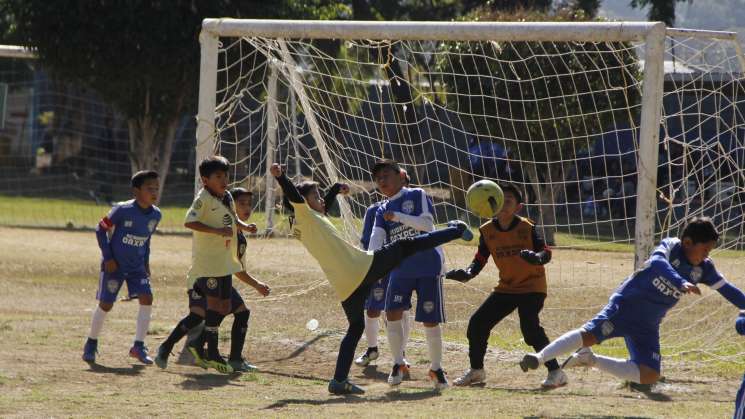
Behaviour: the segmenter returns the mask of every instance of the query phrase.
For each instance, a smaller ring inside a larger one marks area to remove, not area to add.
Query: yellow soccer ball
[[[466,200],[468,208],[477,215],[483,218],[493,218],[501,209],[504,202],[504,195],[502,190],[495,182],[488,180],[481,180],[471,185],[467,191]]]

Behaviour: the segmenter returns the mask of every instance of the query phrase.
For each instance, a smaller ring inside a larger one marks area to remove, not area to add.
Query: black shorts
[[[193,289],[198,291],[202,296],[213,297],[223,300],[227,300],[231,298],[232,280],[232,275],[226,275],[228,276],[216,277],[201,277],[196,280],[193,286]]]
[[[206,298],[197,288],[193,288],[187,291],[189,303],[189,308],[201,308],[206,311],[207,309],[207,303]],[[245,303],[238,291],[233,287],[231,287],[230,299],[231,303],[231,307],[230,311],[233,312],[240,307],[245,304]]]

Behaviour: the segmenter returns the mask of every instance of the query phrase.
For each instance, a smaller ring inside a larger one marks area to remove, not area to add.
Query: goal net
[[[458,217],[477,227],[481,221],[465,207],[464,192],[473,181],[486,178],[518,185],[526,197],[522,215],[530,217],[557,251],[548,269],[549,294],[542,319],[551,338],[590,319],[604,304],[612,291],[648,255],[652,245],[662,237],[676,235],[688,216],[707,215],[714,219],[724,237],[713,256],[720,271],[738,286],[745,287],[738,273],[742,271],[745,144],[745,59],[733,34],[667,29],[648,23],[530,24],[477,23],[473,24],[237,21],[206,20],[202,36],[203,52],[197,158],[216,151],[231,160],[233,181],[255,192],[257,208],[275,236],[287,233],[287,223],[278,211],[279,191],[267,171],[272,161],[284,164],[291,177],[315,180],[326,186],[338,181],[351,184],[352,194],[341,201],[339,224],[352,244],[358,241],[361,217],[369,204],[385,199],[375,191],[370,170],[377,158],[394,158],[408,171],[413,186],[424,188],[435,202],[437,224]],[[713,291],[700,298],[684,297],[662,326],[663,356],[699,362],[735,361],[744,349],[734,338],[735,309]],[[465,329],[469,315],[496,283],[497,272],[491,268],[470,284],[447,284],[446,300],[452,327]],[[524,347],[512,316],[492,334],[506,353]],[[446,249],[448,268],[467,266],[475,249],[455,245]],[[604,345],[601,351],[624,353],[622,340]]]

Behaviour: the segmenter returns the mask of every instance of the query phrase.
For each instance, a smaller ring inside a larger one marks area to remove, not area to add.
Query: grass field
[[[522,343],[514,314],[493,330],[486,366],[489,380],[484,387],[450,389],[438,395],[426,379],[427,351],[420,328],[416,326],[406,354],[414,364],[412,379],[394,390],[384,383],[391,364],[383,329],[381,338],[382,356],[375,367],[352,368],[352,379],[366,387],[368,393],[359,397],[329,396],[325,383],[331,374],[345,322],[340,307],[318,267],[295,240],[282,239],[251,241],[252,272],[272,286],[272,296],[262,299],[249,289],[243,289],[252,312],[245,356],[261,368],[259,373],[224,376],[189,366],[171,365],[166,371],[134,364],[126,355],[134,332],[135,302],[119,302],[108,316],[99,344],[99,365],[90,367],[79,359],[87,332],[96,289],[98,251],[93,233],[0,227],[0,280],[3,284],[0,305],[0,417],[83,416],[149,416],[284,417],[288,416],[337,417],[552,417],[567,418],[654,417],[709,418],[730,417],[743,366],[740,355],[745,351],[731,327],[736,311],[712,293],[684,303],[670,317],[663,330],[664,382],[647,391],[632,390],[597,370],[569,370],[570,385],[554,391],[541,391],[539,385],[546,371],[523,374],[515,363],[528,347]],[[584,322],[604,303],[610,291],[631,268],[631,258],[628,254],[558,250],[549,266],[550,293],[542,319],[551,338]],[[189,264],[191,244],[186,236],[159,236],[153,239],[152,267],[155,304],[147,343],[154,351],[186,309],[184,276]],[[479,305],[495,282],[496,269],[489,267],[469,285],[446,284],[448,323],[445,327],[446,350],[444,364],[452,379],[467,367],[465,328],[470,313]],[[473,248],[452,244],[446,248],[449,266],[464,265],[470,260]],[[718,267],[732,277],[743,270],[738,258],[723,258]],[[621,342],[599,348],[600,352],[624,355]],[[310,318],[318,319],[321,327],[312,333],[304,328]],[[224,323],[222,336],[229,336],[230,318]]]

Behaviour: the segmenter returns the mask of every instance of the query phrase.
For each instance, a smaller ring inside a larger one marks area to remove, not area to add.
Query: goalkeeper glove
[[[545,251],[537,252],[532,251],[527,249],[520,251],[519,256],[528,263],[532,265],[544,265],[550,261],[550,253]]]
[[[474,277],[469,269],[455,269],[447,272],[445,276],[447,279],[451,279],[463,283],[467,282]]]

